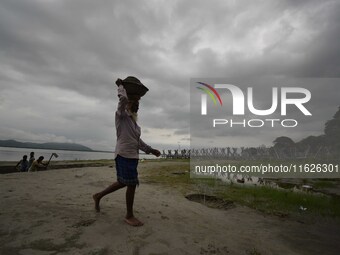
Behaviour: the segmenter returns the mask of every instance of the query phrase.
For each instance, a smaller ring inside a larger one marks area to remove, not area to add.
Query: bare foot
[[[131,217],[129,218],[125,218],[124,221],[128,224],[135,227],[142,226],[145,224],[143,223],[136,218],[135,217]]]
[[[99,207],[100,197],[99,199],[98,194],[94,194],[93,197],[93,199],[95,203],[95,208],[96,212],[100,212],[100,205]]]

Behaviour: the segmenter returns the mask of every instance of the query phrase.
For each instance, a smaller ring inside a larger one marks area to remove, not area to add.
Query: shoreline
[[[96,167],[113,165],[114,164],[114,160],[109,160],[103,159],[105,160],[85,160],[63,161],[51,161],[49,165],[47,170],[41,170],[44,171],[59,169],[79,168],[90,167]],[[16,170],[15,167],[18,162],[12,161],[0,161],[0,174],[21,173],[21,172]]]
[[[112,168],[115,164],[115,163],[114,159],[102,159],[98,160],[97,159],[93,160],[52,160],[48,166],[48,170],[65,169],[76,168],[95,167],[108,166],[112,166]],[[15,167],[18,162],[19,161],[0,161],[0,174],[21,173],[21,172],[16,170]],[[139,158],[140,162],[145,161],[152,161],[165,160],[160,158],[151,159]],[[45,170],[40,170],[43,171],[47,171]]]

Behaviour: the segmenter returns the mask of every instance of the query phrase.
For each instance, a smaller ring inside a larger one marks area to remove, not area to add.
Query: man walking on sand
[[[126,186],[126,201],[127,213],[125,217],[125,222],[132,226],[140,226],[144,225],[141,221],[134,217],[133,210],[134,197],[136,186],[139,185],[138,174],[137,170],[139,155],[139,150],[141,150],[148,154],[151,153],[159,158],[160,152],[157,150],[152,148],[148,145],[140,138],[141,134],[141,130],[137,123],[137,114],[139,107],[139,99],[149,90],[136,78],[130,76],[123,80],[119,79],[116,82],[118,89],[118,93],[119,101],[117,110],[115,114],[115,121],[117,137],[117,140],[115,152],[115,157],[117,177],[117,181],[112,184],[102,191],[93,195],[96,211],[99,212],[100,208],[99,204],[102,197]]]

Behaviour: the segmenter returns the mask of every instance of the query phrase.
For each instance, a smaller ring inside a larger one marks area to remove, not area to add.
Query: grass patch
[[[200,193],[208,195],[212,195],[226,200],[230,200],[239,204],[247,206],[265,213],[279,215],[297,215],[302,214],[307,215],[334,217],[340,218],[340,198],[335,196],[330,196],[326,195],[302,192],[293,192],[292,190],[278,189],[267,186],[246,186],[235,184],[226,184],[219,180],[211,179],[206,179],[190,178],[189,167],[189,161],[178,161],[174,160],[169,164],[165,164],[160,168],[150,163],[141,172],[141,176],[144,181],[168,186],[180,191],[184,194],[193,193]],[[320,180],[318,181],[312,180],[320,186],[325,186],[329,187],[331,182]],[[305,211],[300,210],[300,206],[307,209]]]
[[[318,195],[310,193],[294,192],[290,190],[285,190],[277,189],[265,186],[244,186],[244,187],[232,185],[227,185],[222,194],[223,198],[231,200],[266,213],[275,214],[296,214],[301,213],[300,206],[307,209],[305,213],[325,216],[338,217],[340,216],[340,198],[323,195]]]
[[[336,183],[332,180],[319,180],[314,182],[313,183],[313,187],[317,189],[332,188],[333,188],[337,187]]]

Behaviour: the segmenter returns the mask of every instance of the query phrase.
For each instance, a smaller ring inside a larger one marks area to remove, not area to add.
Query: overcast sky
[[[114,114],[118,100],[114,80],[131,75],[138,77],[150,90],[141,101],[139,116],[143,140],[155,147],[164,148],[189,147],[189,135],[190,77],[230,77],[256,75],[287,77],[329,77],[338,78],[340,74],[340,1],[333,0],[239,1],[234,0],[208,1],[154,1],[129,0],[123,1],[63,0],[1,0],[0,7],[0,139],[12,139],[35,142],[76,142],[100,150],[113,150],[115,142]],[[316,114],[308,126],[308,134],[322,134],[323,123],[334,115],[340,102],[339,89],[331,91],[332,99],[327,104],[330,108],[324,113]],[[266,144],[271,138],[263,141],[252,136],[252,144]],[[319,89],[322,96],[328,101],[328,94]]]

